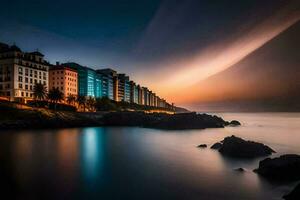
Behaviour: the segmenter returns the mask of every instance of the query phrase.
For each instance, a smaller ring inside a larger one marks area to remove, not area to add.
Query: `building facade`
[[[98,73],[97,75],[96,71],[90,68],[83,66],[80,65],[76,63],[64,63],[63,66],[66,66],[71,68],[77,71],[78,75],[78,95],[81,96],[99,98],[103,97],[102,96],[102,78]]]
[[[37,51],[33,52],[22,52],[21,49],[14,45],[10,46],[6,44],[0,43],[0,95],[3,96],[12,101],[25,102],[34,98],[34,86],[36,83],[40,83],[44,84],[47,89],[48,87],[48,72],[50,64],[44,60],[44,55]]]
[[[101,76],[102,82],[102,96],[105,97],[109,98],[109,99],[117,101],[118,99],[118,84],[117,73],[116,71],[109,68],[105,68],[107,69],[103,69],[97,70],[97,74]]]
[[[50,67],[49,72],[49,89],[57,88],[64,94],[64,98],[65,98],[72,95],[73,96],[77,97],[78,95],[78,75],[77,71],[71,68],[66,66],[57,65],[55,66]]]
[[[130,102],[130,95],[131,91],[130,91],[131,89],[130,84],[129,77],[124,74],[118,74],[118,101],[121,101]]]
[[[140,104],[139,103],[139,89],[135,82],[134,81],[130,81],[130,103]]]

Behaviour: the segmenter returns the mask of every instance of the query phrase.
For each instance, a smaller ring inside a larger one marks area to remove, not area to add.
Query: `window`
[[[28,92],[26,92],[26,97],[28,97]]]
[[[28,71],[29,71],[26,67],[25,71],[25,75],[28,76]]]
[[[22,75],[23,73],[23,69],[24,68],[20,67],[18,69],[19,74]]]
[[[23,82],[22,76],[19,76],[18,79],[19,82]]]
[[[19,89],[23,89],[22,84],[23,83],[19,83]]]
[[[33,79],[30,79],[30,83],[32,84],[33,83]]]
[[[36,84],[37,83],[37,79],[34,79],[34,83]]]
[[[24,96],[24,92],[21,92],[21,96],[23,97]]]
[[[25,83],[28,83],[28,78],[26,77],[25,79]]]
[[[31,91],[33,87],[31,86],[33,85],[30,85],[30,89]]]
[[[28,90],[28,85],[25,85],[25,89]]]

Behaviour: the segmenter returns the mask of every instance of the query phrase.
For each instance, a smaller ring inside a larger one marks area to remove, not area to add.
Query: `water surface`
[[[180,131],[170,131],[150,129],[121,127],[64,129],[58,130],[4,131],[0,133],[0,180],[2,191],[10,194],[12,198],[23,199],[204,199],[235,199],[239,200],[264,199],[281,199],[282,195],[289,191],[294,184],[284,185],[276,183],[271,183],[252,172],[262,158],[250,160],[240,160],[225,158],[216,151],[208,149],[199,149],[195,146],[203,143],[211,145],[229,135],[235,135],[267,144],[278,152],[273,156],[289,153],[295,153],[300,154],[300,113],[226,113],[220,115],[227,120],[236,119],[242,122],[243,126],[233,128]],[[246,173],[240,173],[233,170],[239,167],[246,168]]]

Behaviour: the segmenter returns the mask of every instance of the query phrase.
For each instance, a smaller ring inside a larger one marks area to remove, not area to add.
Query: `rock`
[[[219,150],[219,152],[226,156],[244,158],[252,158],[270,155],[276,151],[273,150],[269,147],[261,143],[259,143],[251,141],[246,141],[240,138],[235,136],[230,136],[232,137],[226,137],[223,142],[222,146]]]
[[[239,126],[242,124],[240,122],[236,120],[232,120],[229,124],[229,126]]]
[[[200,148],[207,148],[207,145],[205,144],[201,144],[196,147]]]
[[[240,172],[244,172],[246,170],[243,168],[236,168],[238,169],[234,169],[234,171]]]
[[[300,180],[300,155],[289,154],[287,155],[283,155],[279,157],[271,159],[272,158],[263,159],[265,160],[260,161],[258,169],[255,169],[254,172],[256,172],[260,175],[272,180],[285,181],[295,181]]]
[[[218,142],[216,143],[209,148],[214,149],[218,150],[222,147],[222,143]]]
[[[222,128],[228,123],[221,118],[216,116],[204,114],[199,114],[195,112],[187,113],[172,114],[156,113],[132,112],[112,112],[104,115],[102,119],[105,126],[138,126],[142,127],[172,130],[198,129],[213,128]]]
[[[299,200],[300,198],[300,184],[298,184],[290,193],[284,196],[283,195],[283,199],[288,200]]]

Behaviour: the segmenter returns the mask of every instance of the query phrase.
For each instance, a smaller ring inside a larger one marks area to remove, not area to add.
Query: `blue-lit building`
[[[102,93],[102,80],[100,75],[96,73],[96,71],[90,68],[83,66],[80,65],[76,63],[66,63],[62,65],[66,65],[78,71],[78,95],[80,96],[93,97],[98,98],[103,96]]]
[[[102,83],[101,81],[102,96],[104,97],[108,97],[109,99],[117,101],[117,72],[111,69],[107,68],[105,69],[103,69],[97,70],[97,74],[101,77]]]
[[[130,84],[129,77],[124,74],[118,74],[118,101],[121,101],[130,102],[130,95],[131,89]]]
[[[130,102],[133,103],[139,104],[139,89],[135,82],[134,81],[130,81]]]

